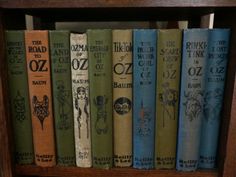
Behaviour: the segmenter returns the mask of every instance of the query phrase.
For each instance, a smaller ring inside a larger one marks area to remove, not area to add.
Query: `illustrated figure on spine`
[[[199,117],[200,114],[203,110],[202,104],[200,100],[202,100],[201,96],[202,97],[203,97],[203,93],[199,91],[194,92],[188,91],[190,92],[184,92],[184,96],[186,100],[187,101],[182,104],[186,107],[185,112],[185,114],[189,120],[191,122]]]
[[[221,108],[221,104],[223,96],[223,90],[216,88],[216,89],[212,91],[208,91],[205,95],[204,100],[204,116],[205,120],[210,122],[213,123],[215,119],[219,119],[220,117]]]
[[[33,113],[39,120],[41,124],[41,126],[43,131],[43,125],[45,118],[49,116],[49,99],[47,95],[44,95],[43,98],[43,100],[41,101],[38,100],[37,96],[33,96],[32,100],[33,106]]]
[[[81,132],[83,119],[85,119],[86,125],[86,137],[89,138],[89,112],[88,108],[89,110],[88,104],[89,106],[88,95],[88,89],[84,87],[78,87],[76,91],[77,96],[76,97],[75,102],[75,106],[78,112],[78,117],[77,117],[79,133],[79,138],[81,138]]]
[[[60,122],[58,124],[58,128],[61,129],[68,130],[72,125],[70,119],[68,115],[68,111],[66,111],[66,107],[70,106],[70,104],[67,99],[69,95],[69,91],[67,90],[65,90],[64,82],[62,80],[58,80],[56,83],[57,87],[57,91],[56,96],[57,99],[59,104],[59,108],[58,108],[60,116]]]
[[[16,115],[16,119],[20,122],[22,122],[26,119],[25,114],[25,101],[24,96],[23,98],[20,94],[20,92],[18,89],[17,93],[16,98],[15,96],[13,103],[14,101],[14,110]]]
[[[163,117],[163,127],[165,127],[165,123],[166,115],[170,118],[169,119],[175,120],[176,119],[175,114],[178,101],[178,92],[176,90],[172,89],[169,88],[169,83],[164,83],[163,86],[163,92],[159,94],[159,99],[162,104],[163,108],[163,113],[162,111]],[[168,107],[172,108],[173,113],[172,114]]]
[[[103,96],[97,96],[97,97],[93,99],[95,106],[96,104],[97,110],[97,118],[95,123],[95,127],[98,134],[106,134],[108,130],[107,119],[106,105],[108,101],[108,99],[105,95]]]

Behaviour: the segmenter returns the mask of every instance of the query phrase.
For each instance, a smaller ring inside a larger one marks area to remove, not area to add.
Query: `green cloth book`
[[[73,117],[72,93],[71,90],[71,73],[70,50],[70,35],[69,31],[49,31],[51,68],[52,86],[53,101],[54,117],[55,123],[56,149],[56,157],[58,165],[67,166],[74,166],[75,164],[74,132]]]
[[[112,167],[112,153],[113,149],[112,144],[112,47],[112,31],[108,29],[99,30],[92,29],[87,31],[88,39],[88,49],[89,71],[90,92],[91,114],[91,120],[92,142],[92,159],[93,167],[98,168],[108,168]]]
[[[12,117],[13,128],[14,146],[14,150],[15,160],[17,164],[30,164],[34,162],[34,158],[32,136],[32,131],[31,116],[29,100],[28,88],[28,84],[25,54],[25,48],[24,31],[5,31],[6,41],[6,56],[8,67],[8,81],[9,85],[11,117]]]
[[[175,168],[176,154],[177,131],[178,115],[179,91],[180,72],[181,60],[182,31],[178,29],[169,29],[167,30],[159,30],[158,36],[157,47],[157,76],[156,99],[156,115],[155,150],[155,168],[168,169]]]

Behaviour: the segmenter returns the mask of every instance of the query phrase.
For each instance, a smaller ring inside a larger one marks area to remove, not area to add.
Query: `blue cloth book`
[[[213,29],[209,30],[208,55],[207,61],[205,85],[206,89],[205,88],[204,106],[203,113],[204,111],[204,116],[202,124],[201,140],[200,151],[200,159],[199,168],[215,168],[217,146],[218,142],[219,129],[221,113],[223,100],[224,90],[225,78],[227,67],[229,45],[230,29]]]
[[[133,167],[141,169],[150,169],[154,167],[154,130],[155,122],[154,124],[155,116],[155,96],[156,74],[156,51],[157,45],[156,41],[157,37],[157,31],[150,29],[135,29],[133,32],[133,90]]]
[[[181,89],[180,93],[179,114],[179,127],[178,134],[177,157],[177,164],[176,168],[180,171],[194,171],[197,169],[199,160],[199,151],[201,130],[201,126],[203,115],[204,87],[205,89],[205,74],[206,64],[208,53],[208,29],[186,29],[183,33],[182,65],[181,78]]]

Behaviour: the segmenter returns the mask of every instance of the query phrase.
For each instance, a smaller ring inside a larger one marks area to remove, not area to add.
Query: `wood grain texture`
[[[109,8],[78,8],[74,7],[75,8],[66,8],[58,9],[60,8],[48,9],[43,8],[35,9],[16,9],[14,10],[10,9],[6,9],[11,13],[16,11],[21,12],[22,11],[30,15],[32,15],[44,20],[44,22],[55,22],[53,21],[62,22],[68,22],[75,21],[73,22],[84,21],[97,21],[95,22],[104,21],[148,21],[163,21],[161,20],[168,21],[185,20],[200,19],[200,16],[206,14],[210,13],[214,10],[221,11],[225,10],[229,8],[219,8],[215,9],[211,7],[204,8],[194,7],[189,8],[183,7],[179,8],[169,7],[156,7],[154,8],[150,7],[136,8],[128,7],[124,8],[120,7],[114,8],[115,7]],[[234,8],[230,8],[231,10]]]
[[[113,168],[109,170],[101,169],[89,168],[67,167],[61,167],[43,168],[35,166],[16,166],[16,174],[24,176],[25,175],[35,175],[45,177],[43,176],[52,177],[64,177],[68,176],[73,177],[105,177],[105,176],[110,177],[160,177],[217,177],[219,173],[215,170],[216,171],[199,171],[188,173],[181,172],[177,172],[174,170],[140,170],[129,168]]]
[[[227,12],[223,13],[216,13],[215,18],[214,27],[223,28],[231,28],[231,37],[230,48],[228,68],[225,89],[223,108],[222,115],[221,126],[218,157],[218,164],[219,168],[220,176],[225,177],[236,177],[236,171],[235,167],[236,161],[236,153],[235,149],[236,145],[236,83],[235,79],[236,65],[236,59],[235,61],[236,53],[235,47],[236,45],[236,23],[233,21],[236,17],[236,13]]]
[[[1,11],[0,14],[0,172],[2,173],[2,177],[12,177],[12,161],[10,144],[9,137],[11,133],[10,132],[8,128],[9,126],[9,119],[6,118],[9,117],[8,111],[7,94],[6,90],[7,90],[6,82],[7,78],[6,64],[4,52],[4,36],[3,17]]]
[[[231,109],[231,115],[230,122],[228,130],[228,136],[225,152],[226,153],[223,167],[222,174],[223,177],[235,177],[236,175],[235,165],[236,163],[236,153],[235,149],[236,145],[236,80],[234,86],[233,99]]]
[[[91,0],[66,0],[68,1],[62,0],[36,0],[38,1],[32,0],[2,0],[0,3],[0,7],[7,8],[96,8],[119,7],[218,7],[216,6],[229,7],[236,6],[236,0],[196,0],[183,0],[179,1],[173,0],[118,0],[120,1],[114,0],[95,0],[97,1]]]
[[[76,22],[81,21],[94,21],[98,22],[101,21],[137,21],[172,21],[183,20],[196,21],[190,26],[196,27],[196,25],[200,24],[200,16],[214,12],[227,12],[229,11],[234,12],[236,8],[235,6],[227,7],[222,6],[214,7],[209,7],[207,6],[203,8],[201,7],[166,7],[155,6],[153,7],[129,7],[124,5],[124,7],[104,7],[102,8],[98,6],[96,7],[85,7],[85,8],[74,5],[75,6],[70,8],[65,5],[58,8],[47,8],[43,6],[39,6],[37,9],[37,4],[33,7],[27,7],[17,8],[21,6],[16,5],[15,9],[9,8],[11,9],[2,9],[9,14],[9,22],[15,22],[10,15],[14,13],[20,14],[25,13],[37,17],[34,21],[36,29],[45,29],[49,27],[53,29],[53,25],[48,24],[55,22],[70,22],[72,21]]]

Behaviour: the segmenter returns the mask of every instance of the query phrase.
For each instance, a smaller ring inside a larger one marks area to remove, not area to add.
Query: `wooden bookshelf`
[[[104,169],[85,168],[71,167],[60,167],[44,168],[33,166],[16,166],[16,173],[22,175],[22,176],[27,175],[38,176],[57,177],[61,175],[73,177],[79,176],[83,173],[83,176],[91,176],[102,177],[106,176],[111,177],[131,176],[140,177],[157,177],[155,176],[162,177],[193,177],[191,176],[198,177],[217,177],[218,173],[217,170],[210,170],[206,171],[206,170],[203,171],[199,170],[195,172],[178,172],[177,174],[175,170],[141,170],[129,168],[113,168],[108,170]]]
[[[140,177],[236,177],[236,95],[236,84],[235,80],[236,62],[236,51],[233,46],[236,46],[236,0],[182,0],[180,1],[172,0],[94,0],[0,0],[0,177],[7,177],[34,176],[43,177],[49,176],[52,177],[64,177],[68,176],[73,177],[129,177],[131,176]],[[220,144],[218,152],[218,168],[215,170],[198,170],[195,172],[178,172],[175,170],[140,170],[129,168],[114,168],[106,170],[90,168],[62,167],[41,168],[34,165],[15,165],[13,161],[12,132],[11,120],[9,114],[10,113],[8,100],[7,73],[4,44],[4,29],[25,29],[25,14],[33,15],[35,18],[34,25],[36,29],[54,29],[56,21],[142,21],[179,20],[188,20],[191,27],[199,27],[201,16],[212,12],[215,13],[215,27],[232,28],[230,57],[229,61],[228,68],[221,127]]]
[[[95,0],[97,1],[89,0],[66,0],[68,1],[60,0],[38,0],[36,3],[35,0],[2,0],[1,3],[1,7],[8,9],[10,8],[13,9],[21,9],[30,8],[34,9],[41,8],[106,8],[119,7],[123,8],[132,7],[137,7],[141,8],[146,7],[197,7],[220,7],[218,8],[225,7],[230,7],[235,6],[235,0],[197,0],[198,1],[190,0],[183,0],[179,1],[173,0],[147,0],[149,1],[143,0],[122,0],[118,1],[114,0]]]

